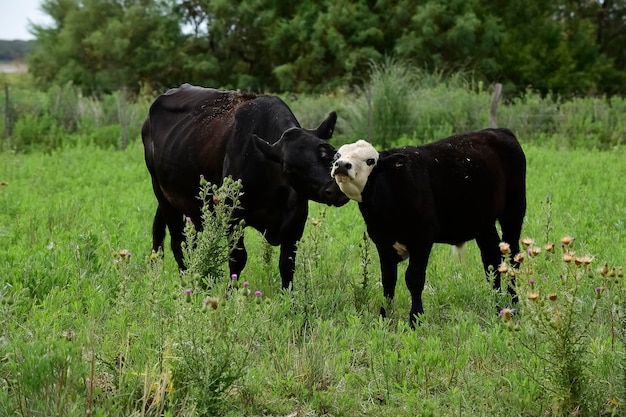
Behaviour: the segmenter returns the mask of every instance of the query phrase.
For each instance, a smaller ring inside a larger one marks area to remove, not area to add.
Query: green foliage
[[[191,0],[182,2],[173,0],[45,0],[41,6],[54,23],[50,26],[32,25],[37,40],[29,57],[30,69],[39,85],[45,87],[73,82],[87,93],[109,92],[125,86],[136,92],[145,84],[161,89],[178,85],[183,81],[215,87],[260,91],[291,92],[326,92],[341,87],[363,86],[369,79],[370,62],[383,63],[386,55],[410,61],[418,68],[432,73],[462,71],[488,83],[503,82],[506,90],[520,94],[531,86],[544,96],[551,94],[565,97],[588,94],[624,94],[626,55],[624,51],[626,5],[624,1],[548,2],[537,0],[452,0],[310,1],[291,4],[269,0],[248,0],[233,2],[218,0]]]
[[[99,99],[83,96],[79,88],[70,83],[61,87],[56,86],[45,92],[33,90],[31,86],[25,86],[21,83],[29,77],[22,77],[8,85],[9,97],[7,110],[5,96],[0,105],[0,112],[8,112],[10,137],[7,142],[8,148],[20,152],[39,150],[51,151],[61,147],[94,144],[103,148],[124,148],[123,138],[130,142],[139,138],[140,130],[146,115],[149,104],[147,99],[126,95],[124,91],[117,91],[111,94],[104,95]]]
[[[204,178],[200,178],[200,193],[198,197],[203,203],[201,211],[202,228],[197,230],[190,218],[186,218],[184,233],[185,239],[182,246],[184,259],[187,269],[183,278],[192,286],[199,285],[210,288],[225,274],[223,268],[230,258],[230,253],[235,249],[236,245],[243,235],[243,221],[236,220],[236,215],[241,209],[240,199],[242,192],[242,183],[227,177],[220,186],[208,183]]]
[[[33,32],[38,40],[28,58],[29,68],[39,85],[47,87],[71,82],[90,93],[110,92],[127,86],[136,91],[142,82],[150,80],[153,85],[171,86],[179,76],[177,67],[181,60],[180,47],[183,38],[179,28],[180,18],[166,2],[146,1],[140,0],[128,2],[113,0],[91,0],[85,1],[45,0],[40,7],[55,21],[52,26],[33,25]]]
[[[347,120],[347,136],[366,139],[381,149],[392,147],[407,139],[424,143],[459,132],[484,128],[488,114],[487,107],[491,96],[482,89],[482,83],[477,91],[460,75],[445,78],[420,71],[406,63],[389,59],[383,66],[373,65],[371,81],[361,90],[342,101],[343,106],[340,112]]]

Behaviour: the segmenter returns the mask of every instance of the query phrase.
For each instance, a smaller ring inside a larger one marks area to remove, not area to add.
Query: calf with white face
[[[510,244],[512,254],[519,252],[519,240],[526,207],[525,178],[526,168],[525,155],[515,136],[508,129],[487,129],[455,135],[427,145],[402,147],[378,152],[371,144],[362,140],[340,147],[335,157],[331,174],[344,194],[358,202],[370,237],[375,244],[379,254],[384,294],[389,300],[394,298],[398,263],[409,257],[405,280],[412,297],[410,322],[413,327],[419,315],[423,314],[422,295],[429,255],[434,243],[443,243],[460,246],[467,241],[475,239],[480,250],[484,269],[487,274],[494,271],[494,288],[500,288],[500,277],[497,269],[502,260],[499,244],[504,241]],[[517,297],[513,288],[509,286],[508,290],[515,302]],[[503,238],[497,233],[496,222],[500,224]]]
[[[355,143],[344,145],[337,151],[331,173],[343,193],[351,199],[362,203],[361,193],[366,184],[368,177],[374,168],[379,157],[379,154],[372,145],[362,139]]]

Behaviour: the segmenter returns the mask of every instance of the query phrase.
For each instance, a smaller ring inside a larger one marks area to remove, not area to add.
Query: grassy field
[[[134,143],[123,153],[90,147],[29,154],[0,153],[0,416],[206,415],[247,416],[457,416],[626,415],[626,291],[620,267],[626,263],[626,151],[554,150],[532,144],[525,146],[528,162],[528,210],[522,236],[534,239],[518,274],[519,312],[510,318],[507,309],[498,316],[496,306],[507,302],[484,279],[475,243],[468,244],[463,260],[453,259],[449,246],[437,245],[431,257],[424,296],[425,312],[422,326],[413,331],[408,328],[409,295],[401,278],[391,318],[383,322],[378,316],[382,295],[374,246],[364,239],[365,228],[355,202],[336,209],[311,203],[310,219],[299,249],[294,291],[281,294],[277,266],[277,249],[268,247],[254,230],[246,230],[249,261],[236,291],[226,292],[229,276],[208,292],[179,276],[168,248],[163,261],[150,262],[151,226],[155,203],[139,143]],[[562,237],[576,238],[562,247]]]

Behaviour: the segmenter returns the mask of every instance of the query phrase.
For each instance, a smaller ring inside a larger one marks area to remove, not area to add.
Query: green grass
[[[282,294],[277,267],[278,248],[269,248],[254,230],[246,230],[249,262],[239,281],[248,281],[252,294],[224,292],[229,277],[209,291],[194,289],[188,297],[168,247],[163,261],[149,262],[151,225],[155,204],[140,144],[134,142],[125,153],[86,147],[25,155],[0,152],[0,208],[0,415],[81,415],[374,416],[505,416],[571,415],[624,415],[626,404],[625,350],[623,328],[626,290],[623,279],[602,277],[596,270],[606,262],[613,268],[625,264],[626,151],[558,150],[526,144],[528,164],[528,210],[522,235],[534,238],[538,246],[555,241],[558,253],[527,258],[518,279],[522,301],[521,312],[508,322],[495,313],[500,300],[483,276],[476,244],[468,244],[461,263],[453,258],[449,246],[437,245],[431,255],[424,298],[426,312],[422,326],[413,331],[408,328],[409,295],[401,278],[390,320],[377,317],[382,298],[375,247],[362,238],[365,228],[355,202],[338,209],[313,204],[298,256],[294,291]],[[591,254],[592,266],[576,268],[561,261],[560,237],[573,235],[575,255]],[[525,294],[538,290],[541,304],[530,304]],[[563,365],[571,369],[574,380],[561,380]],[[553,305],[546,297],[551,292],[559,295]],[[215,298],[216,311],[203,302]],[[563,340],[573,349],[554,347]],[[596,299],[595,287],[603,288]]]

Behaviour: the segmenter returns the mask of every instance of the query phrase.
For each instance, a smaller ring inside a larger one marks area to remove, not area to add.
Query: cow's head
[[[363,200],[361,195],[370,174],[378,162],[379,154],[371,144],[363,140],[360,140],[354,143],[341,146],[335,156],[335,160],[331,171],[331,175],[335,180],[341,190],[346,195],[351,199],[360,202]]]
[[[281,164],[283,174],[291,186],[300,194],[308,199],[325,204],[339,206],[345,204],[348,200],[330,175],[331,168],[336,149],[326,141],[332,134],[336,115],[332,112],[329,117],[318,129],[309,130],[298,127],[294,127],[285,131],[276,143],[270,144],[260,138],[256,137],[256,146],[267,158]]]

